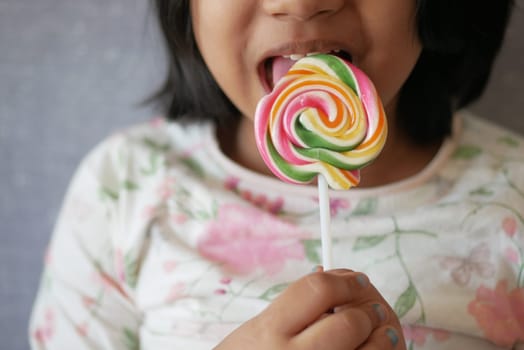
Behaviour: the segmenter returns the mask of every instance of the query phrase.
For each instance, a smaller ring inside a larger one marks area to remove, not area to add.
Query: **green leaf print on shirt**
[[[362,250],[366,249],[371,248],[379,244],[383,241],[389,236],[387,235],[378,235],[374,236],[364,237],[359,237],[356,241],[355,246],[354,244],[353,250],[357,251],[358,250]]]
[[[273,286],[265,291],[262,295],[259,296],[259,300],[260,299],[268,301],[271,301],[288,287],[289,283],[282,283],[277,285]]]
[[[417,298],[417,292],[411,281],[408,287],[399,297],[394,305],[394,309],[396,313],[399,318],[403,317],[408,311],[412,309],[416,302]]]
[[[461,145],[456,151],[453,156],[453,158],[458,159],[470,160],[478,156],[483,152],[481,148],[477,146],[473,145]]]
[[[311,239],[307,240],[303,240],[302,242],[304,246],[304,249],[307,259],[314,264],[320,264],[321,262],[321,257],[320,253],[321,249],[321,240],[319,239]]]
[[[162,144],[158,143],[153,140],[149,138],[145,137],[142,141],[144,144],[145,145],[152,150],[158,153],[165,153],[170,150],[170,145],[168,144]]]
[[[126,254],[124,259],[125,267],[125,278],[127,283],[130,287],[135,288],[137,283],[138,277],[138,260],[133,257],[129,252],[128,254]]]
[[[301,241],[303,245],[305,254],[308,261],[314,264],[318,265],[322,263],[321,253],[322,249],[322,244],[320,239],[306,239]],[[338,239],[333,239],[333,244],[337,243]]]
[[[353,247],[354,251],[370,250],[377,247],[390,238],[394,239],[394,252],[388,256],[375,261],[362,270],[363,271],[372,266],[387,263],[391,263],[392,259],[397,261],[406,276],[408,281],[408,285],[405,290],[397,299],[395,303],[394,309],[400,318],[406,315],[418,302],[420,306],[421,312],[417,322],[420,323],[425,323],[425,311],[422,298],[418,292],[413,280],[411,273],[402,253],[401,246],[401,237],[408,235],[412,235],[425,236],[431,238],[438,238],[437,234],[429,231],[412,229],[409,230],[401,229],[399,225],[396,217],[391,217],[394,228],[392,232],[371,236],[362,236],[357,238]]]
[[[470,192],[470,195],[483,196],[489,196],[493,195],[494,192],[491,190],[487,189],[483,187],[480,188],[475,190],[474,190]]]
[[[158,143],[151,139],[146,137],[141,141],[145,146],[151,150],[149,155],[147,167],[141,167],[140,170],[141,174],[145,176],[151,176],[157,173],[160,168],[163,157],[160,155],[167,153],[171,148],[169,144],[162,144]]]
[[[137,191],[139,188],[138,184],[137,184],[131,180],[127,179],[120,183],[118,189],[112,189],[106,186],[102,186],[99,190],[99,194],[102,201],[107,200],[116,201],[119,199],[121,192],[126,191],[130,192]]]
[[[513,148],[516,148],[520,146],[520,143],[514,138],[510,136],[503,136],[498,139],[497,142]]]
[[[180,162],[188,167],[194,174],[200,178],[204,178],[205,176],[205,172],[202,167],[195,159],[187,157],[186,157],[178,159]]]
[[[119,197],[119,193],[110,189],[106,187],[101,187],[99,190],[100,199],[103,201],[108,200],[117,201]]]
[[[124,328],[123,333],[124,339],[124,343],[127,350],[139,350],[140,348],[139,343],[139,339],[137,334],[131,330],[127,328]]]
[[[376,212],[378,205],[378,199],[374,197],[372,198],[366,198],[359,201],[356,207],[346,219],[346,221],[352,216],[361,216],[370,215]]]
[[[136,183],[130,180],[126,180],[122,183],[122,187],[126,190],[130,191],[134,191],[138,189],[139,187]]]
[[[159,154],[155,152],[152,152],[149,157],[149,162],[147,166],[148,167],[142,167],[140,170],[141,174],[145,176],[150,176],[156,174],[160,167],[160,162],[161,158]]]
[[[520,196],[524,198],[524,187],[523,189],[519,188],[519,187],[516,182],[515,182],[511,179],[507,169],[505,169],[504,172],[504,176],[509,187],[513,190]]]

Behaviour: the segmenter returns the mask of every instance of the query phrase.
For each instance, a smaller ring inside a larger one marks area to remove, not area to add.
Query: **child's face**
[[[201,53],[209,69],[224,92],[244,115],[252,119],[258,100],[268,92],[272,84],[272,57],[339,50],[350,55],[353,63],[363,70],[374,82],[388,112],[393,112],[399,91],[415,64],[421,51],[421,45],[416,35],[415,18],[415,0],[218,0],[191,0],[191,6],[194,34]]]

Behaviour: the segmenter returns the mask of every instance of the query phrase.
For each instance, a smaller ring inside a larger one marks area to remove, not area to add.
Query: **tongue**
[[[296,61],[294,61],[288,58],[286,58],[279,56],[280,57],[275,57],[273,61],[272,71],[272,75],[273,81],[271,82],[273,87],[286,73],[287,73]]]

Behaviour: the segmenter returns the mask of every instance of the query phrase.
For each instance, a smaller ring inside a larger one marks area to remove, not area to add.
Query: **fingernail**
[[[368,280],[366,276],[361,274],[358,274],[356,278],[357,281],[362,287],[366,287],[368,284]]]
[[[383,307],[379,304],[373,304],[372,306],[374,310],[378,316],[381,322],[385,321],[386,319],[386,313]]]
[[[387,335],[391,342],[394,347],[398,344],[399,339],[395,330],[391,328],[388,328],[386,331],[386,335]]]
[[[313,267],[311,271],[311,273],[321,272],[323,270],[322,266],[318,265],[317,265]]]

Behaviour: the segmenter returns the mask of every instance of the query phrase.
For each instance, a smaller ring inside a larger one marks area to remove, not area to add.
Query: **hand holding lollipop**
[[[348,62],[334,55],[320,54],[303,58],[296,62],[284,77],[278,81],[272,92],[261,99],[257,107],[255,118],[255,136],[258,148],[266,164],[274,174],[286,182],[295,183],[311,183],[318,175],[323,255],[323,263],[326,270],[331,267],[331,245],[328,231],[329,223],[329,200],[326,182],[332,189],[348,189],[359,184],[360,178],[360,169],[374,160],[383,148],[387,134],[387,126],[383,106],[372,83],[364,73]]]

